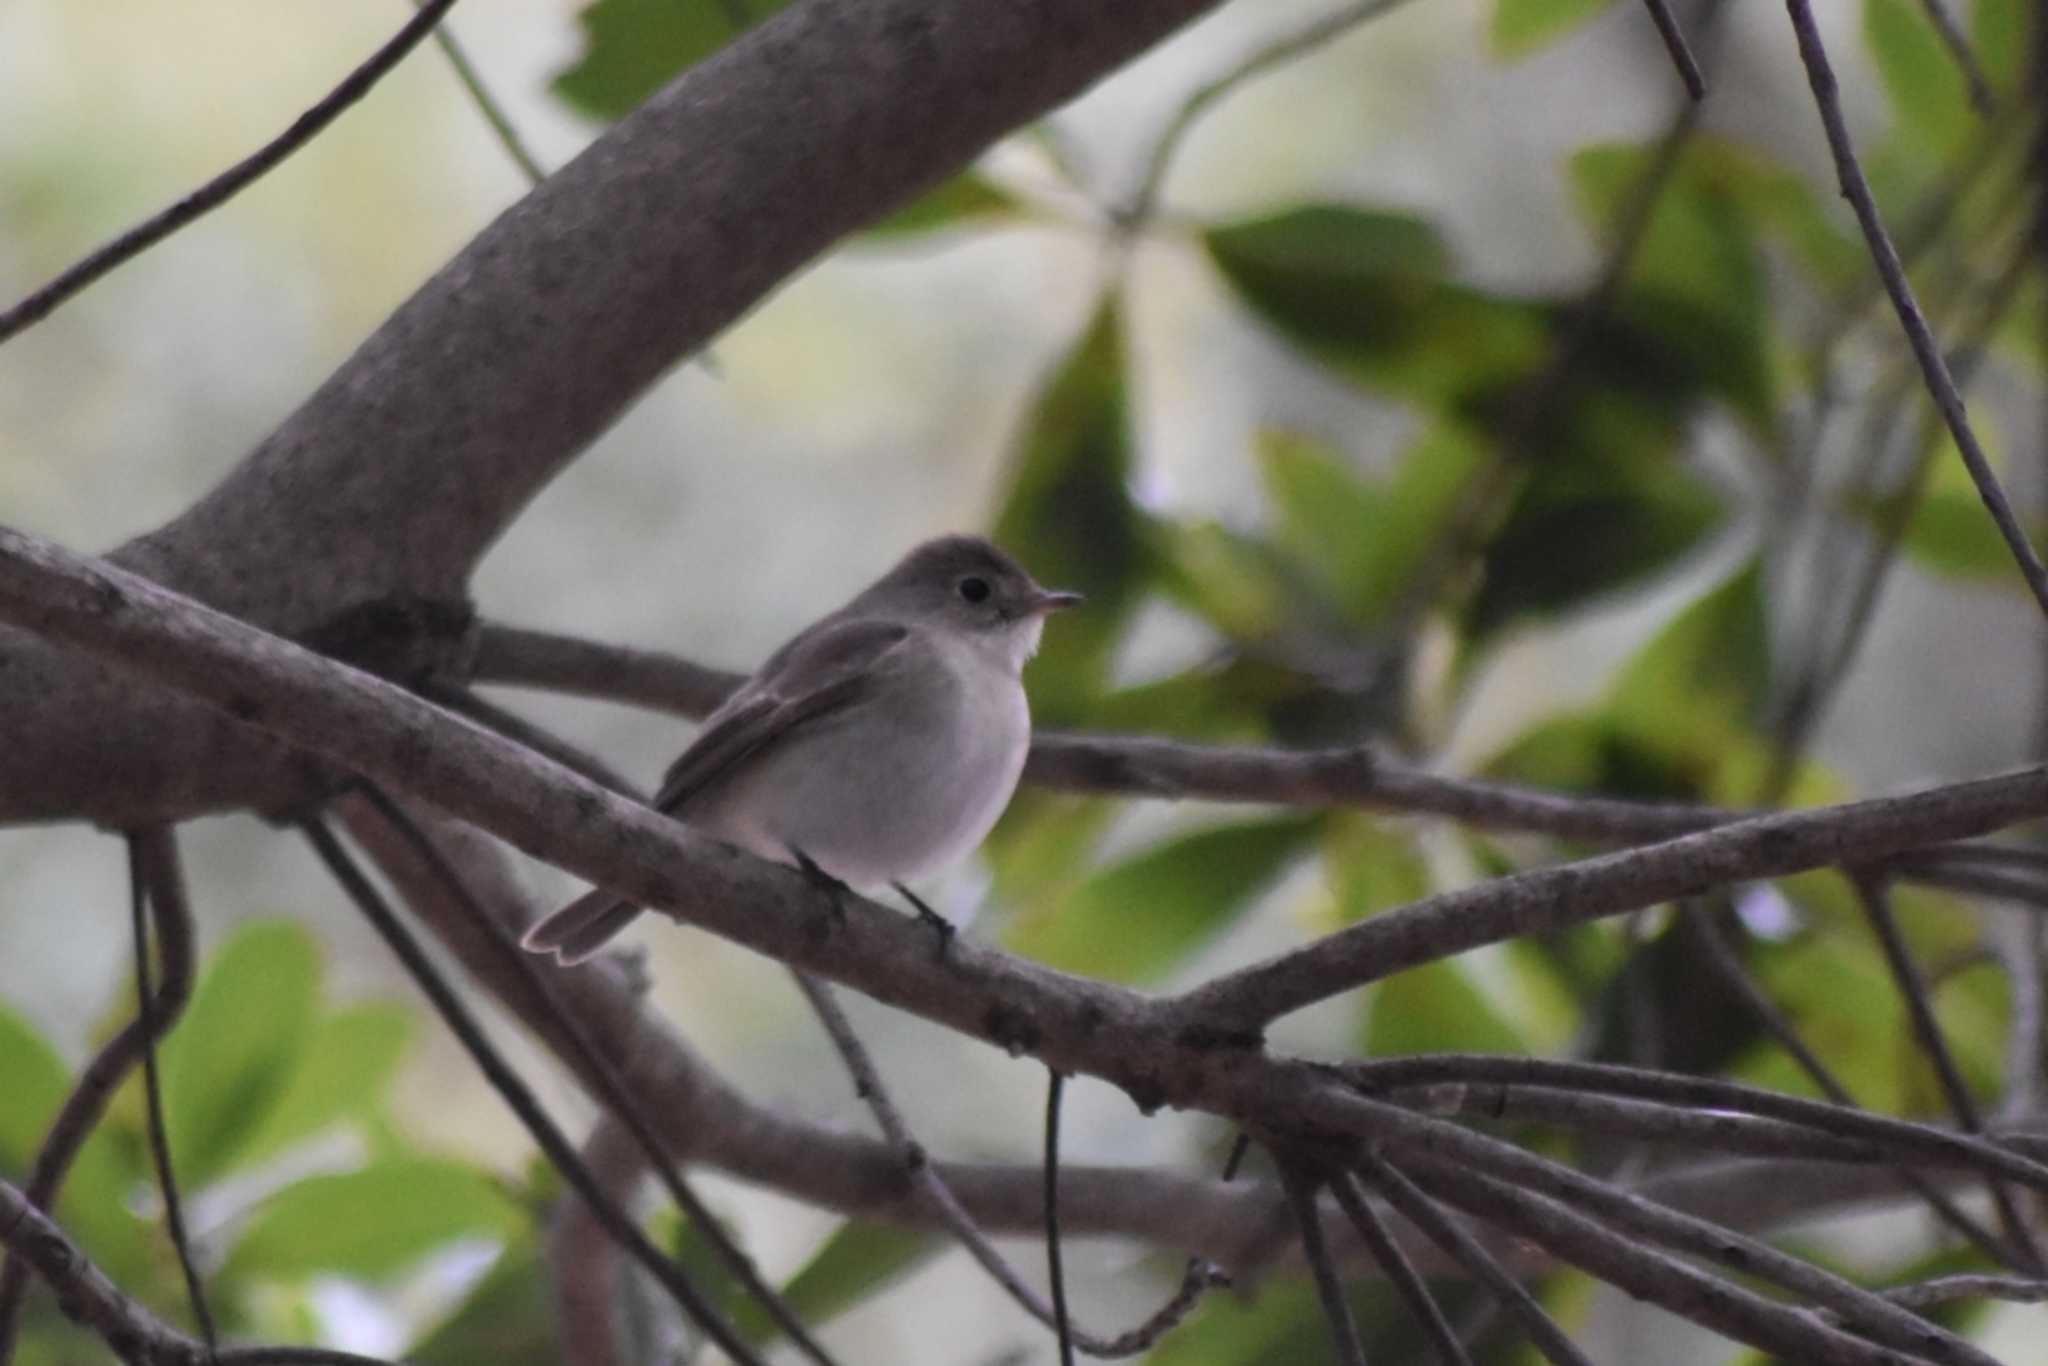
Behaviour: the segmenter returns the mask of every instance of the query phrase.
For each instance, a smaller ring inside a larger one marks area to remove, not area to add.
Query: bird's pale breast
[[[1009,800],[1028,750],[1030,727],[1025,691],[1013,671],[972,645],[925,639],[902,659],[872,697],[793,736],[752,771],[687,816],[692,825],[767,858],[792,863],[791,848],[800,849],[829,872],[857,887],[912,879],[956,861],[981,842]]]

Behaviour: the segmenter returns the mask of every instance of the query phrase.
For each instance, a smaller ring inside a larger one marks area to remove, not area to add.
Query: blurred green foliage
[[[1393,448],[1364,453],[1333,434],[1266,425],[1243,453],[1258,499],[1223,515],[1196,517],[1140,500],[1146,448],[1134,428],[1134,280],[1109,288],[1025,402],[990,528],[1046,580],[1085,591],[1090,605],[1048,633],[1030,682],[1041,722],[1233,742],[1335,745],[1380,740],[1430,755],[1501,655],[1534,626],[1582,621],[1657,589],[1664,613],[1591,701],[1546,711],[1469,761],[1479,774],[1567,792],[1736,804],[1843,796],[1841,781],[1783,743],[1787,699],[1825,672],[1832,634],[1796,631],[1780,601],[1782,481],[1812,475],[1805,425],[1834,402],[1828,347],[1869,313],[1864,249],[1829,186],[1760,147],[1700,132],[1666,159],[1656,144],[1589,144],[1555,170],[1597,248],[1616,250],[1646,188],[1655,192],[1610,295],[1520,292],[1488,283],[1435,224],[1406,207],[1310,197],[1226,220],[1140,225],[1181,235],[1239,311],[1311,371],[1408,419]],[[280,922],[244,928],[216,950],[163,1057],[170,1137],[227,1331],[286,1338],[315,1332],[322,1284],[400,1285],[466,1247],[488,1260],[407,1352],[425,1366],[555,1361],[539,1242],[551,1183],[420,1150],[390,1123],[389,1091],[420,1017],[411,1005],[327,1000],[319,952],[303,929]],[[1576,850],[1561,841],[1484,836],[1353,811],[1212,813],[1199,821],[1128,816],[1129,803],[1024,791],[987,845],[1005,946],[1077,973],[1164,987],[1237,931],[1305,937]],[[1431,964],[1393,977],[1344,1005],[1358,1052],[1563,1052],[1712,1071],[1811,1095],[1815,1087],[1702,972],[1696,922],[1664,911]],[[1878,950],[1840,877],[1816,874],[1702,899],[1694,908],[1737,939],[1767,989],[1866,1106],[1938,1114],[1941,1102]],[[1863,0],[1862,33],[1892,116],[1869,164],[1894,223],[1985,145],[1985,181],[1954,189],[1958,212],[1915,276],[1940,328],[1976,299],[1967,260],[2013,232],[2016,200],[1987,191],[2023,154],[2015,116],[1983,121],[1913,0]],[[582,10],[583,50],[553,88],[585,116],[618,119],[784,0],[597,0]],[[182,1322],[182,1292],[156,1219],[139,1099],[128,1086],[78,1160],[57,1212],[95,1260],[154,1308]],[[1924,477],[1807,492],[1856,537],[1897,521],[1899,555],[1952,588],[2019,583],[1952,450],[1929,435]],[[1953,898],[1901,893],[1897,910],[1916,955],[1945,965],[1933,1002],[1971,1086],[1995,1094],[2012,1007],[2003,974],[1965,961],[1981,943],[1977,909]],[[1250,1301],[1215,1295],[1150,1360],[1184,1366],[1327,1361],[1328,1339],[1306,1282],[1283,1274]],[[943,1249],[935,1236],[850,1220],[826,1237],[786,1288],[794,1308],[817,1322],[881,1294]],[[27,1022],[0,1007],[0,1173],[19,1180],[74,1077]],[[865,233],[868,251],[1062,217],[1029,193],[971,170],[939,185]],[[1498,0],[1486,41],[1504,59],[1543,49],[1609,8],[1608,0]],[[2016,90],[2029,19],[2021,0],[1981,0],[1970,9],[1977,55],[2008,96]],[[34,1366],[88,1359],[92,1348],[41,1297],[33,1301],[20,1360]],[[660,1231],[759,1341],[773,1332],[708,1259],[700,1232],[669,1219]],[[1423,1349],[1378,1285],[1356,1291],[1374,1360],[1411,1360]],[[2040,289],[2027,286],[1991,345],[2041,368]],[[1147,618],[1170,620],[1200,647],[1148,675],[1134,663]],[[1543,1289],[1568,1314],[1587,1284],[1565,1275]],[[1899,359],[1882,325],[1859,343]],[[1738,454],[1703,459],[1703,430]],[[1105,214],[1068,227],[1125,232]],[[1471,1292],[1443,1286],[1454,1320]]]

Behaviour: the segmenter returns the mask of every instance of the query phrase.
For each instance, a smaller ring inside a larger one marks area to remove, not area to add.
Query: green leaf
[[[956,176],[933,188],[864,230],[870,243],[889,244],[944,230],[992,225],[1020,217],[1024,207],[1015,196],[970,171]]]
[[[1267,492],[1277,510],[1281,542],[1293,551],[1338,593],[1355,576],[1379,522],[1386,518],[1382,500],[1343,453],[1312,437],[1291,431],[1268,430],[1258,433],[1255,450]]]
[[[223,1275],[290,1280],[321,1273],[333,1273],[373,1280],[394,1274],[436,1249],[463,1237],[510,1238],[528,1218],[480,1169],[441,1159],[412,1158],[384,1161],[354,1172],[309,1177],[268,1196],[245,1228],[227,1262]]]
[[[1487,457],[1482,442],[1457,425],[1446,421],[1431,428],[1404,452],[1391,479],[1371,480],[1353,469],[1344,454],[1313,438],[1284,430],[1261,431],[1256,448],[1266,486],[1279,514],[1280,543],[1300,558],[1354,623],[1370,624],[1391,609],[1461,502],[1461,494]]]
[[[1964,139],[1975,116],[1968,105],[1966,85],[1957,66],[1930,25],[1923,9],[1911,0],[1864,0],[1864,34],[1894,111],[1894,135],[1938,156],[1955,150]]]
[[[1697,800],[1700,792],[1700,777],[1650,738],[1601,713],[1585,713],[1546,720],[1519,737],[1484,767],[1485,776],[1537,786],[1644,800]]]
[[[994,529],[995,538],[1023,561],[1041,583],[1085,593],[1088,604],[1048,625],[1039,659],[1028,672],[1035,716],[1049,726],[1084,718],[1087,704],[1106,685],[1113,653],[1128,613],[1137,601],[1144,570],[1141,520],[1127,489],[1132,467],[1121,329],[1115,304],[1105,301],[1077,345],[1050,377],[1028,416],[1007,483],[1008,492]]]
[[[167,1129],[181,1180],[195,1188],[235,1167],[243,1146],[258,1129],[297,1066],[312,1027],[320,983],[319,957],[311,936],[296,923],[276,921],[246,925],[221,946],[202,975],[187,1011],[162,1049]]]
[[[1322,848],[1341,923],[1350,923],[1423,899],[1433,891],[1433,880],[1426,862],[1412,838],[1404,837],[1384,822],[1365,816],[1346,813],[1331,817]]]
[[[1498,56],[1511,59],[1526,56],[1562,38],[1607,8],[1613,0],[1497,0],[1489,33],[1491,50]]]
[[[1254,310],[1309,355],[1363,386],[1448,409],[1465,408],[1530,372],[1544,355],[1546,323],[1538,305],[1499,298],[1448,281],[1449,255],[1432,225],[1410,215],[1345,206],[1311,205],[1211,229],[1204,239],[1216,267]]]
[[[412,1366],[560,1366],[561,1358],[551,1306],[553,1293],[535,1248],[523,1241],[502,1254],[457,1310],[403,1355]]]
[[[2029,7],[2024,0],[1976,0],[1971,6],[1970,40],[1973,53],[1994,90],[2008,95],[2018,90],[2029,47]]]
[[[605,121],[623,117],[678,74],[719,50],[746,29],[784,7],[790,0],[596,0],[581,11],[579,18],[586,42],[582,56],[552,83],[555,93],[580,111]]]
[[[1760,427],[1775,419],[1775,400],[1768,342],[1768,282],[1752,229],[1753,206],[1744,194],[1747,165],[1721,144],[1706,158],[1690,150],[1656,200],[1608,326],[1620,329],[1612,345],[1587,347],[1611,387],[1639,390],[1669,410],[1682,410],[1701,389],[1720,394]],[[1597,231],[1611,234],[1651,166],[1658,149],[1645,145],[1605,144],[1582,149],[1571,158],[1569,171],[1583,214]],[[1786,192],[1781,184],[1769,191],[1782,201]]]
[[[1762,572],[1759,560],[1751,559],[1731,577],[1690,604],[1624,668],[1614,687],[1610,703],[1618,714],[1646,730],[1672,725],[1675,719],[1709,713],[1733,723],[1752,723],[1760,718],[1770,690],[1771,661]]]
[[[1759,978],[1811,1047],[1849,1089],[1859,1105],[1886,1113],[1899,1113],[1906,1102],[1916,1053],[1907,1032],[1902,1003],[1877,948],[1866,940],[1839,935],[1810,935],[1788,946],[1761,946],[1755,959]],[[1773,1043],[1766,1043],[1732,1074],[1738,1080],[1808,1096],[1818,1094],[1813,1082]]]
[[[783,1300],[807,1326],[817,1326],[874,1296],[943,1252],[949,1243],[938,1233],[861,1220],[843,1222],[782,1289]],[[775,1341],[780,1334],[756,1301],[744,1299],[735,1303],[735,1323],[749,1340],[760,1345]]]
[[[1398,973],[1375,986],[1363,1025],[1363,1046],[1374,1055],[1387,1056],[1432,1052],[1522,1053],[1527,1050],[1519,1032],[1494,1011],[1488,996],[1454,960],[1440,960]]]
[[[271,1155],[346,1119],[367,1120],[380,1113],[380,1102],[394,1075],[412,1035],[412,1014],[404,1007],[386,1003],[366,1003],[327,1014],[316,1023],[301,1057],[284,1088],[247,1141],[241,1159],[249,1162]]]
[[[67,1070],[57,1052],[25,1018],[0,1004],[0,1095],[7,1098],[0,1106],[0,1171],[18,1179],[28,1171],[52,1121],[71,1086]]]
[[[1653,454],[1621,466],[1587,455],[1546,462],[1533,470],[1514,500],[1507,519],[1488,543],[1483,559],[1483,582],[1467,611],[1473,634],[1483,636],[1522,616],[1547,616],[1569,611],[1602,594],[1617,591],[1670,567],[1701,544],[1727,517],[1723,500],[1703,479]]]
[[[1055,966],[1121,982],[1161,978],[1223,929],[1316,833],[1320,817],[1291,817],[1214,828],[1173,840],[1101,872],[1063,902],[1019,917],[1006,937],[1010,948]]]
[[[1152,525],[1150,540],[1160,568],[1160,584],[1170,596],[1236,642],[1257,642],[1283,634],[1315,609],[1303,580],[1264,543],[1214,522],[1161,522]]]

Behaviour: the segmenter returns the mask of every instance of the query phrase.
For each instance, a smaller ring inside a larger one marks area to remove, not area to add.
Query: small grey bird
[[[856,888],[895,884],[923,914],[945,927],[902,882],[957,860],[979,844],[1009,801],[1029,749],[1030,717],[1020,671],[1038,649],[1046,613],[1080,603],[1076,593],[1046,590],[1004,552],[979,537],[949,536],[923,543],[860,595],[792,638],[708,718],[701,732],[669,770],[653,805],[707,835]],[[594,954],[642,909],[601,887],[535,924],[522,940],[525,948],[574,964]]]

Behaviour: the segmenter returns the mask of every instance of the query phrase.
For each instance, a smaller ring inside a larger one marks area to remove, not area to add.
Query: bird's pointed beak
[[[1033,613],[1041,615],[1078,606],[1086,600],[1081,593],[1059,590],[1040,590],[1030,602],[1028,610]]]

